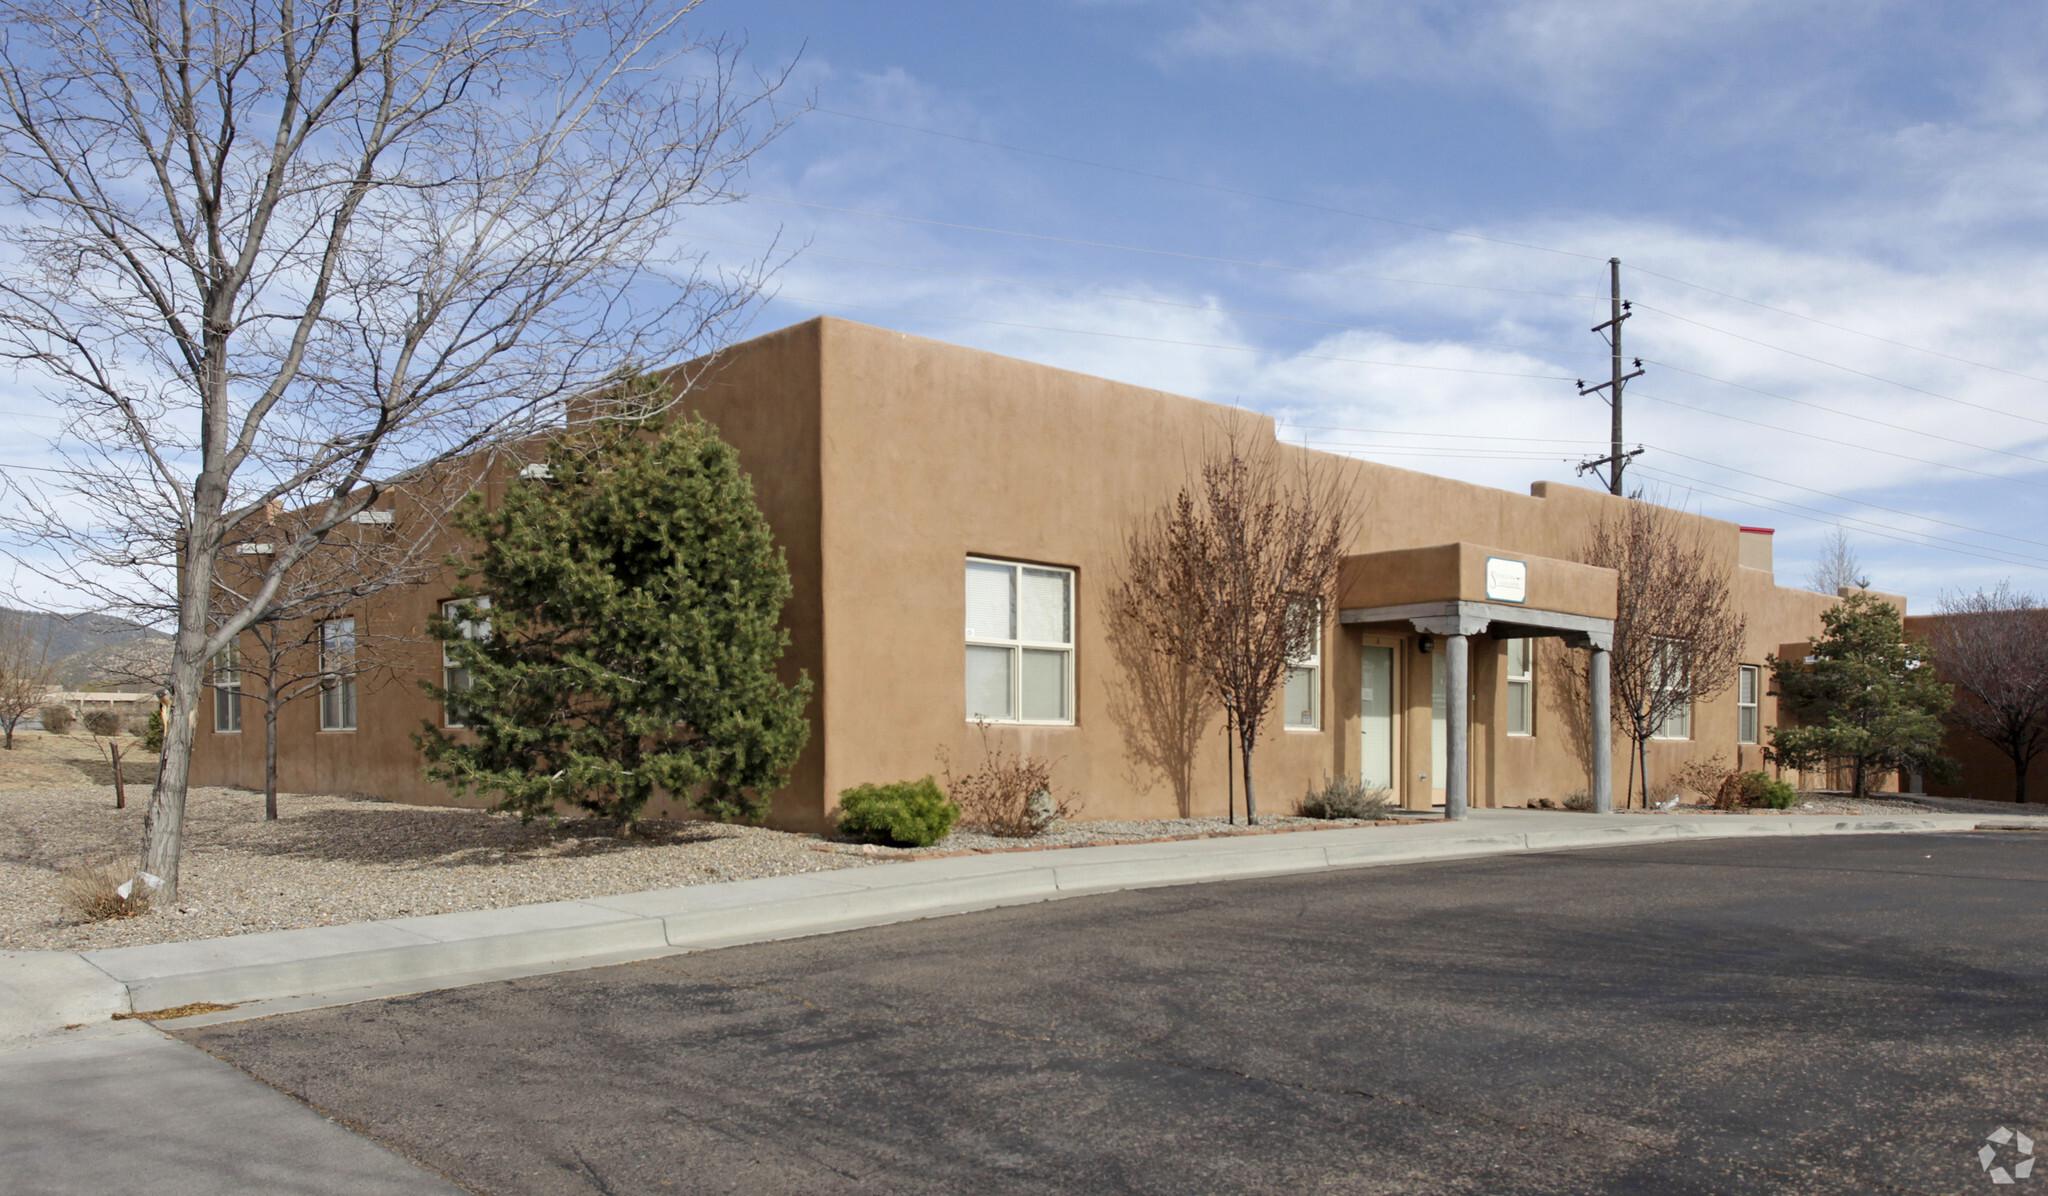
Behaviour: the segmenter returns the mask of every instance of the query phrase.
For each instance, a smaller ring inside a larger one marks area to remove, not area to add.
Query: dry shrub
[[[88,732],[97,737],[111,737],[120,733],[122,729],[122,716],[115,711],[104,709],[94,709],[84,714],[81,721]]]
[[[1056,761],[1017,753],[991,743],[988,723],[977,720],[984,755],[979,768],[957,777],[952,773],[946,751],[940,750],[946,793],[962,810],[962,824],[999,837],[1028,838],[1043,834],[1074,814],[1079,805],[1076,795],[1055,790],[1051,775]]]
[[[76,865],[65,870],[59,879],[59,899],[80,922],[92,922],[140,916],[148,912],[152,890],[130,865],[111,859],[102,862]],[[128,885],[128,895],[124,897],[120,891],[123,885]]]
[[[1690,760],[1674,769],[1669,777],[1655,788],[1652,795],[1654,801],[1661,802],[1682,791],[1689,791],[1711,800],[1716,799],[1728,778],[1733,775],[1722,752],[1718,752],[1704,760]]]
[[[1347,819],[1378,820],[1387,818],[1393,807],[1391,790],[1381,788],[1368,788],[1359,778],[1347,776],[1328,776],[1321,787],[1309,791],[1301,800],[1298,810],[1302,817],[1333,820]]]
[[[76,721],[76,715],[69,706],[61,704],[53,704],[39,707],[38,717],[40,724],[45,731],[54,734],[67,734]]]
[[[1562,802],[1562,808],[1568,811],[1577,812],[1595,812],[1595,802],[1590,792],[1585,790],[1578,790],[1567,795]]]

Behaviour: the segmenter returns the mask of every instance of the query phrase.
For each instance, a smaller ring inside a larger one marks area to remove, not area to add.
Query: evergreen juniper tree
[[[759,821],[807,740],[808,677],[785,684],[776,669],[789,637],[777,621],[791,590],[786,567],[733,449],[700,417],[666,426],[610,422],[578,428],[558,439],[550,454],[550,478],[515,480],[496,509],[472,495],[456,524],[476,544],[453,617],[432,619],[431,630],[469,682],[455,691],[426,684],[435,698],[456,704],[466,729],[448,732],[430,724],[415,739],[427,757],[426,775],[457,790],[498,794],[500,807],[530,818],[573,805],[630,826],[657,790],[688,799],[716,819]]]
[[[1855,592],[1822,615],[1824,636],[1811,641],[1812,663],[1770,657],[1782,708],[1798,725],[1772,729],[1772,756],[1784,765],[1807,770],[1839,759],[1851,765],[1853,796],[1864,796],[1869,772],[1913,768],[1940,776],[1949,774],[1954,766],[1941,749],[1946,729],[1943,718],[1954,698],[1949,686],[1937,678],[1928,647],[1907,641],[1900,612],[1882,598]]]

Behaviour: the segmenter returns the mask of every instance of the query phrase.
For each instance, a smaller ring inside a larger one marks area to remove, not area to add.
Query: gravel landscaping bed
[[[2007,802],[1925,796],[1879,795],[1853,801],[1846,793],[1811,793],[1789,810],[1754,809],[1727,813],[1756,816],[1814,814],[1882,815],[1975,814],[2048,818],[2048,806]],[[1681,804],[1668,811],[1634,809],[1620,812],[1640,814],[1677,813],[1690,815],[1721,813],[1709,804]]]
[[[515,816],[481,811],[403,805],[359,796],[282,795],[280,821],[264,822],[260,793],[200,787],[189,794],[180,904],[136,918],[77,925],[58,900],[58,872],[68,865],[138,852],[146,790],[131,794],[130,809],[115,811],[110,786],[0,791],[0,949],[93,949],[478,909],[861,866],[880,859],[809,850],[816,838],[759,828],[703,823],[643,823],[637,839],[622,842],[603,826],[570,820],[553,829],[538,821],[523,828]]]
[[[1258,826],[1245,826],[1241,815],[1234,825],[1222,818],[1198,818],[1147,820],[1109,820],[1061,823],[1048,833],[1032,838],[1002,837],[962,828],[929,848],[899,848],[834,841],[817,844],[820,851],[883,858],[925,858],[937,856],[1104,845],[1382,825],[1397,825],[1419,819],[1361,820],[1327,820],[1288,815],[1261,815]]]

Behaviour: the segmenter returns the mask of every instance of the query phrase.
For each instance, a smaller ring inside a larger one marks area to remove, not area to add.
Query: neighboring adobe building
[[[980,758],[975,716],[986,717],[1003,744],[1057,760],[1056,782],[1077,792],[1089,819],[1223,814],[1227,798],[1221,720],[1191,759],[1162,748],[1148,691],[1107,634],[1102,601],[1124,529],[1168,499],[1227,425],[1270,439],[1271,419],[1199,401],[831,318],[819,318],[748,341],[723,353],[684,406],[702,412],[738,450],[793,575],[786,670],[813,678],[812,737],[786,789],[774,797],[774,824],[810,830],[825,826],[840,791],[858,783],[913,778]],[[1562,680],[1570,652],[1603,659],[1614,611],[1614,574],[1573,562],[1590,529],[1622,500],[1584,489],[1538,482],[1524,495],[1281,445],[1343,472],[1357,498],[1351,559],[1318,656],[1294,678],[1255,759],[1262,810],[1279,813],[1330,774],[1360,775],[1417,809],[1444,802],[1462,755],[1471,804],[1514,807],[1596,786],[1587,701]],[[290,792],[368,792],[407,802],[450,803],[451,795],[424,780],[409,735],[444,713],[416,687],[443,664],[422,626],[453,585],[452,579],[387,596],[356,614],[355,634],[395,637],[402,649],[390,666],[285,709],[279,740],[280,787]],[[1729,570],[1750,634],[1740,682],[1674,721],[1651,747],[1652,777],[1718,753],[1732,766],[1759,768],[1764,731],[1777,720],[1764,657],[1819,632],[1818,614],[1836,599],[1773,583],[1770,532],[1680,513],[1700,527]],[[223,698],[197,740],[194,782],[260,787],[263,755],[260,717],[230,729],[233,699]],[[513,480],[520,463],[507,457],[481,471],[487,502]],[[1629,772],[1623,746],[1613,756],[1619,792]],[[415,515],[402,494],[390,506],[399,522]]]

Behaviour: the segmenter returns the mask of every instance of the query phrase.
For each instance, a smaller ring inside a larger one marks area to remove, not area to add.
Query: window
[[[1759,691],[1760,669],[1753,665],[1742,665],[1738,670],[1737,712],[1738,716],[1738,744],[1756,744],[1760,742],[1760,710]]]
[[[444,688],[450,696],[444,707],[444,727],[459,728],[467,725],[463,708],[454,695],[471,687],[472,680],[469,670],[458,665],[448,654],[446,642],[443,646]],[[490,633],[489,619],[466,621],[457,620],[463,601],[448,601],[441,604],[441,612],[444,618],[457,624],[463,638],[470,640],[488,640]],[[487,610],[491,605],[488,596],[470,600],[476,607]]]
[[[1680,697],[1651,736],[1656,739],[1686,740],[1691,738],[1691,709],[1689,682],[1681,643],[1667,640],[1659,642],[1653,664],[1652,684],[1664,693]]]
[[[1289,730],[1320,730],[1320,645],[1322,629],[1319,604],[1303,603],[1289,613],[1309,624],[1306,630],[1308,645],[1304,655],[1290,659],[1284,689],[1283,725]]]
[[[324,621],[320,626],[320,669],[322,676],[320,703],[321,730],[326,731],[354,731],[357,723],[357,694],[355,670],[356,635],[354,618]]]
[[[215,656],[213,664],[211,684],[214,692],[214,729],[216,733],[239,733],[242,729],[239,688],[240,684],[239,655],[239,644],[232,642]]]
[[[1533,676],[1534,640],[1526,638],[1513,638],[1505,641],[1507,694],[1507,734],[1513,736],[1533,736]]]
[[[969,720],[1039,723],[1071,723],[1073,683],[1073,571],[1063,569],[969,558],[965,565],[966,715]]]

